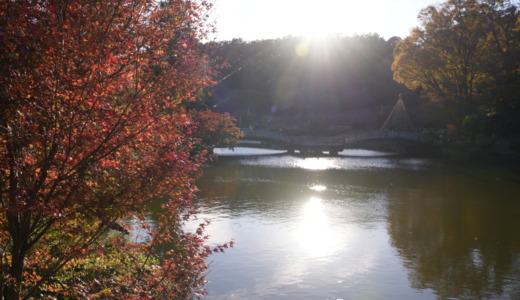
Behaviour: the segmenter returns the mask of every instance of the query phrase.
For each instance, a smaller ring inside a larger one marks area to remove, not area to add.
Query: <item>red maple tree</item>
[[[208,156],[204,147],[197,146],[203,141],[193,133],[199,128],[192,112],[182,108],[181,102],[196,100],[202,89],[212,84],[210,69],[199,49],[201,40],[207,33],[206,14],[210,5],[204,1],[174,0],[7,0],[0,2],[0,201],[0,297],[7,299],[58,297],[85,298],[145,298],[186,299],[203,291],[205,264],[204,259],[216,250],[204,245],[203,223],[196,233],[183,232],[182,224],[194,211],[191,201],[195,189],[193,184]],[[163,199],[162,212],[154,226],[141,222],[149,238],[138,243],[111,233],[117,221],[126,219],[145,220],[148,203],[155,199]],[[229,116],[222,116],[220,122],[229,125]],[[236,128],[225,126],[236,137]]]

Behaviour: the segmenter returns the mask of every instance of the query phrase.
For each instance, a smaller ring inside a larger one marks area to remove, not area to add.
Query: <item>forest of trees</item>
[[[396,37],[386,41],[376,34],[363,36],[347,37],[331,37],[321,40],[290,37],[281,39],[246,42],[238,39],[207,45],[220,60],[228,63],[222,70],[222,79],[212,90],[211,105],[218,111],[229,112],[241,121],[242,126],[264,123],[261,118],[281,116],[292,118],[297,115],[305,115],[307,120],[314,118],[321,114],[328,114],[328,121],[333,122],[330,115],[340,113],[344,115],[354,111],[363,111],[364,116],[360,117],[359,126],[376,126],[395,102],[399,93],[407,91],[405,87],[393,80],[391,67],[393,60],[393,49],[400,39]],[[333,121],[346,124],[357,121],[344,119]],[[408,99],[418,100],[412,94]]]
[[[430,6],[422,10],[419,15],[420,25],[412,31],[410,36],[398,43],[395,52],[395,60],[393,66],[394,78],[411,89],[420,91],[423,97],[430,100],[442,102],[445,110],[450,114],[450,119],[456,122],[472,135],[483,131],[492,132],[502,135],[514,135],[520,133],[520,12],[518,8],[518,2],[512,1],[484,0],[449,0],[438,6]]]
[[[378,128],[388,115],[399,94],[403,94],[413,122],[417,127],[445,127],[448,123],[454,128],[475,132],[492,132],[503,135],[514,135],[520,133],[520,45],[520,27],[518,6],[512,1],[482,0],[461,1],[451,0],[437,6],[427,7],[419,13],[420,25],[406,38],[393,37],[387,40],[375,34],[350,37],[332,36],[325,39],[308,39],[297,37],[246,42],[239,39],[207,45],[226,66],[222,69],[221,80],[212,90],[211,104],[216,110],[229,112],[241,121],[241,125],[269,126],[266,121],[278,115],[290,120],[296,115],[304,115],[303,120],[317,119],[330,125],[348,125],[360,127]],[[318,118],[319,113],[328,113],[327,117]],[[287,128],[286,124],[275,124],[281,128]]]

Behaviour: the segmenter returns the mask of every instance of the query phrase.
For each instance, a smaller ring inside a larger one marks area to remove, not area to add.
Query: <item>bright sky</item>
[[[245,40],[252,40],[278,38],[290,35],[296,36],[315,35],[323,35],[339,33],[346,36],[357,34],[377,33],[387,39],[393,36],[405,37],[409,34],[410,29],[418,25],[417,15],[421,9],[440,1],[434,0],[213,0],[214,8],[212,18],[216,23],[217,33],[216,40],[230,40],[234,38],[241,38]]]

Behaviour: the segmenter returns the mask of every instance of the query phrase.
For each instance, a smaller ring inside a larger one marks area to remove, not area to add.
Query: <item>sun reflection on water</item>
[[[296,165],[301,168],[305,169],[314,170],[325,170],[334,168],[338,167],[334,159],[330,158],[310,157],[312,158],[307,158],[297,161]]]
[[[317,191],[319,192],[324,191],[328,188],[326,186],[322,185],[314,185],[309,188],[312,190]]]
[[[301,222],[298,234],[298,238],[303,251],[313,256],[329,256],[339,249],[338,248],[340,238],[339,233],[335,231],[328,218],[322,198],[311,197],[307,203],[302,207]]]

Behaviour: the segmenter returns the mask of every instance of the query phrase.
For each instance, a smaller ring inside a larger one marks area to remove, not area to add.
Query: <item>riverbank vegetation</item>
[[[487,1],[468,0],[464,1],[447,1],[437,6],[429,6],[419,13],[420,27],[415,28],[410,35],[396,45],[394,62],[392,67],[395,80],[420,93],[427,100],[440,102],[443,108],[449,115],[449,128],[454,139],[458,140],[456,146],[475,154],[482,150],[494,149],[503,150],[499,144],[513,138],[508,150],[513,150],[520,133],[520,14],[516,1]],[[469,146],[463,147],[464,142]]]

